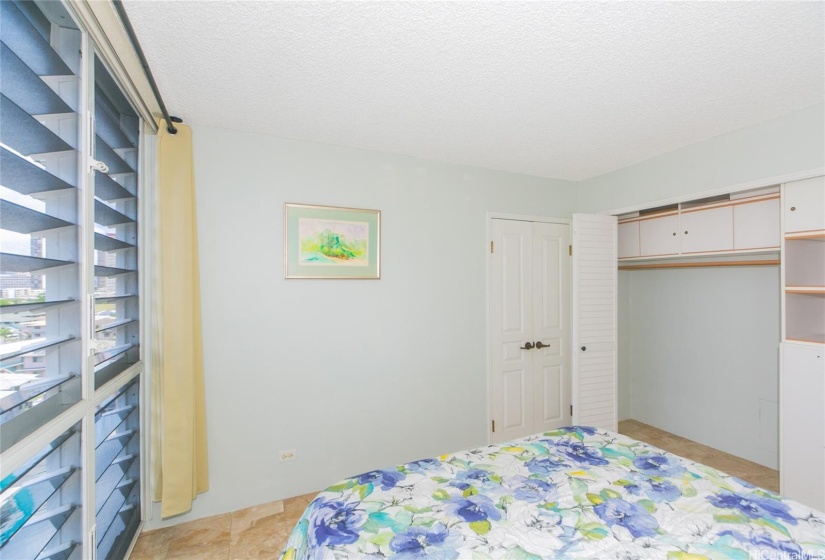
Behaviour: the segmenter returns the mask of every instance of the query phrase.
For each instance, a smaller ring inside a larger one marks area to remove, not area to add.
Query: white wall
[[[322,489],[345,477],[369,470],[487,443],[486,212],[491,211],[570,218],[576,200],[572,183],[227,130],[195,126],[193,131],[202,283],[204,345],[211,490],[197,498],[190,514],[162,523],[156,509],[148,528],[181,522]],[[381,280],[285,280],[283,269],[283,204],[287,202],[371,208],[382,210]],[[279,450],[295,449],[297,457],[293,462],[278,463]]]
[[[778,267],[718,268],[621,271],[619,281],[620,331],[619,344],[620,374],[620,414],[772,468],[777,468],[778,345],[780,338],[780,292]]]
[[[603,212],[682,198],[704,191],[750,184],[761,186],[773,183],[772,178],[812,170],[822,171],[825,163],[825,106],[821,104],[710,139],[580,183],[577,212]]]

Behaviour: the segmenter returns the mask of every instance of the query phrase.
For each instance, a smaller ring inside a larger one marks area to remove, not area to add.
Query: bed
[[[312,501],[292,531],[282,555],[282,559],[379,557],[453,559],[612,558],[723,559],[825,559],[825,514],[721,472],[619,434],[576,426],[507,442],[364,473],[327,488]]]

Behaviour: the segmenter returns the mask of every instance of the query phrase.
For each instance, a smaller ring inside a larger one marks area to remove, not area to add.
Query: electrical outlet
[[[284,450],[280,452],[280,462],[283,462],[295,460],[296,454],[295,450]]]

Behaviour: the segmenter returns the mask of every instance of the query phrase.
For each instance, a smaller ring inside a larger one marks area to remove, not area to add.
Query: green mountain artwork
[[[333,225],[316,233],[304,230],[300,236],[300,260],[302,264],[360,266],[368,265],[367,227],[355,228],[349,223],[342,223],[340,227],[335,228],[333,223],[327,222],[326,226]],[[311,230],[316,228],[305,228]]]

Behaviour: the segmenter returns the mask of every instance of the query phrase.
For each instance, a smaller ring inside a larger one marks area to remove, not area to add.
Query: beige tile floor
[[[286,543],[289,534],[309,502],[315,497],[313,493],[170,527],[143,533],[139,538],[131,555],[131,560],[214,560],[277,559]],[[685,458],[711,466],[769,490],[778,491],[779,477],[776,471],[633,420],[619,422],[619,432],[671,452]]]
[[[312,493],[199,520],[167,528],[150,531],[141,534],[130,557],[131,560],[210,560],[277,559],[282,551],[290,532],[315,494]]]
[[[755,485],[775,492],[779,492],[779,475],[777,471],[698,443],[634,420],[619,421],[619,432],[635,439],[651,444],[681,457],[710,466],[724,472],[738,477]]]

